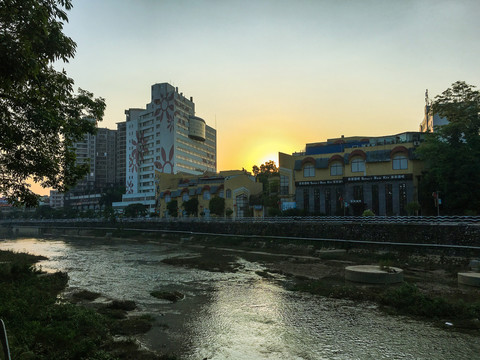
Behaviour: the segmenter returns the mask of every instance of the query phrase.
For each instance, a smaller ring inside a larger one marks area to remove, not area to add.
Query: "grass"
[[[113,341],[111,334],[120,331],[126,334],[128,328],[128,334],[147,331],[151,326],[151,319],[147,317],[140,317],[122,320],[116,320],[103,316],[92,309],[61,301],[58,296],[68,283],[68,275],[60,272],[52,274],[41,273],[34,265],[38,257],[10,252],[0,251],[0,261],[4,261],[0,267],[0,316],[6,324],[12,359],[31,358],[42,360],[81,360],[85,359],[100,360],[131,359],[162,359],[156,355],[139,350],[138,346],[122,348],[118,343]],[[113,310],[124,311],[136,306],[133,302],[113,302]],[[79,294],[84,299],[93,299],[97,294],[86,292]]]

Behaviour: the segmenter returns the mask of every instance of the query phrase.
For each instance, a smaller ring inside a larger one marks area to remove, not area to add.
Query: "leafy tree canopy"
[[[442,212],[449,214],[463,214],[467,212],[478,211],[480,207],[480,155],[480,92],[474,89],[475,87],[459,80],[440,95],[436,97],[433,106],[433,112],[447,118],[448,124],[435,128],[433,133],[426,134],[426,140],[417,150],[418,154],[426,162],[426,171],[423,177],[421,186],[423,205],[433,204],[432,193],[439,191],[442,202]]]
[[[171,200],[171,201],[167,203],[166,207],[167,207],[168,214],[173,217],[177,217],[178,215],[178,201],[176,200]]]
[[[146,206],[140,203],[135,203],[127,206],[124,211],[124,215],[127,217],[139,217],[146,216],[147,214],[147,210]]]
[[[211,213],[216,215],[218,216],[222,216],[224,215],[225,207],[225,199],[217,196],[214,197],[209,200],[209,209]]]
[[[73,91],[74,81],[68,77],[65,71],[56,71],[52,65],[56,61],[66,62],[75,55],[76,43],[62,33],[63,24],[68,21],[66,12],[72,8],[71,0],[0,0],[0,193],[13,204],[37,205],[38,197],[30,190],[29,179],[46,187],[52,187],[61,191],[65,191],[72,186],[88,172],[88,165],[76,165],[72,144],[83,137],[85,133],[94,133],[96,124],[87,118],[99,120],[103,117],[105,106],[104,98],[94,98],[92,93],[79,89],[78,94]]]
[[[260,168],[256,165],[253,166],[252,171],[255,176],[261,175],[265,175],[267,176],[271,175],[278,174],[278,168],[273,160],[270,160],[260,165]]]
[[[184,202],[182,206],[183,206],[188,216],[193,215],[193,216],[197,216],[198,214],[198,208],[199,202],[197,198],[193,198],[186,201]]]

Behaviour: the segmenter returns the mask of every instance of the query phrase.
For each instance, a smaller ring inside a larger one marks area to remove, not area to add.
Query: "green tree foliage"
[[[186,201],[182,204],[184,205],[182,205],[186,212],[188,216],[197,216],[198,214],[198,210],[199,202],[197,198],[193,198]]]
[[[124,215],[127,217],[142,217],[147,215],[147,211],[146,206],[140,203],[135,203],[127,206],[124,211]]]
[[[217,196],[214,197],[209,200],[209,209],[212,215],[213,214],[218,216],[222,216],[224,215],[225,207],[225,199]]]
[[[253,166],[252,171],[255,176],[261,175],[261,174],[269,176],[269,175],[278,174],[278,168],[273,160],[270,160],[260,165],[260,168],[256,165]]]
[[[120,202],[122,199],[122,195],[125,194],[125,187],[123,186],[117,186],[113,187],[109,187],[105,189],[102,193],[99,201],[99,205],[103,207],[112,207],[112,203],[115,202]]]
[[[250,205],[263,205],[267,210],[267,216],[275,216],[280,213],[278,204],[279,202],[278,194],[279,186],[279,171],[274,161],[270,160],[259,166],[254,165],[252,170],[258,182],[261,182],[263,186],[263,192],[261,196],[254,196],[250,198]]]
[[[62,191],[69,189],[88,172],[88,165],[75,165],[75,154],[71,146],[76,141],[82,138],[85,133],[94,133],[96,124],[86,118],[101,120],[106,105],[103,98],[95,99],[92,93],[79,89],[78,94],[73,91],[74,81],[63,71],[54,70],[53,64],[56,60],[66,62],[75,55],[76,43],[62,33],[63,24],[68,21],[66,12],[72,8],[71,0],[1,0],[0,5],[0,185],[0,193],[12,203],[16,204],[37,205],[38,197],[30,190],[29,179],[46,187],[52,187]]]
[[[433,205],[432,193],[439,191],[442,200],[441,211],[445,214],[462,214],[480,209],[480,153],[480,91],[474,90],[474,86],[458,81],[436,98],[433,104],[433,111],[449,121],[447,125],[435,128],[433,133],[426,134],[426,141],[417,149],[418,155],[426,162],[426,168],[421,184],[421,200],[424,207]]]
[[[178,201],[176,200],[171,200],[171,201],[166,204],[168,205],[166,205],[169,216],[174,217],[178,217]]]

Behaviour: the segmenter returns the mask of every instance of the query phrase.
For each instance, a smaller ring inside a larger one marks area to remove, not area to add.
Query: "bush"
[[[375,214],[372,210],[368,209],[366,210],[362,213],[363,218],[364,217],[373,216],[375,216]]]

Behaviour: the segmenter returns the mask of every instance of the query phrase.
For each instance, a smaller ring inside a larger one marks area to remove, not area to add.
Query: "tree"
[[[209,209],[211,213],[216,215],[218,216],[222,216],[224,215],[225,207],[225,199],[217,196],[214,197],[209,200]]]
[[[458,81],[440,95],[436,97],[433,106],[433,112],[447,118],[448,124],[435,128],[433,133],[426,134],[426,140],[417,150],[421,159],[425,161],[426,170],[423,175],[421,182],[421,195],[422,207],[432,206],[433,202],[432,196],[433,192],[439,193],[439,197],[442,201],[442,212],[449,214],[463,214],[467,212],[471,213],[480,209],[480,156],[480,91],[474,90],[474,86]]]
[[[105,189],[102,193],[99,201],[99,205],[102,207],[107,207],[105,208],[112,207],[112,202],[120,202],[122,199],[122,195],[125,194],[125,187],[123,186],[115,186],[113,187],[109,187]]]
[[[252,170],[256,177],[257,181],[262,183],[263,187],[263,192],[260,198],[258,196],[251,198],[250,205],[263,205],[267,210],[267,216],[273,216],[278,215],[279,203],[278,193],[279,187],[279,172],[278,168],[273,160],[270,160],[259,166],[254,165]]]
[[[74,41],[63,34],[63,23],[69,20],[65,12],[72,8],[71,0],[2,0],[0,7],[0,179],[0,192],[12,204],[32,206],[38,204],[38,196],[33,193],[28,182],[32,180],[44,187],[51,187],[65,192],[88,172],[88,165],[77,165],[72,144],[83,137],[85,133],[94,133],[96,128],[95,123],[86,118],[101,120],[105,107],[104,99],[100,98],[95,99],[92,93],[79,89],[77,95],[73,89],[74,81],[63,71],[54,70],[53,62],[60,61],[66,62],[74,57],[76,46]]]
[[[166,205],[169,216],[176,217],[178,217],[178,201],[176,200],[171,200]]]
[[[146,206],[140,203],[135,203],[127,206],[124,211],[124,215],[127,217],[143,217],[147,215],[147,210]]]
[[[193,216],[197,216],[198,214],[198,208],[199,202],[197,198],[192,198],[187,201],[183,202],[183,206],[188,216],[193,215]]]

